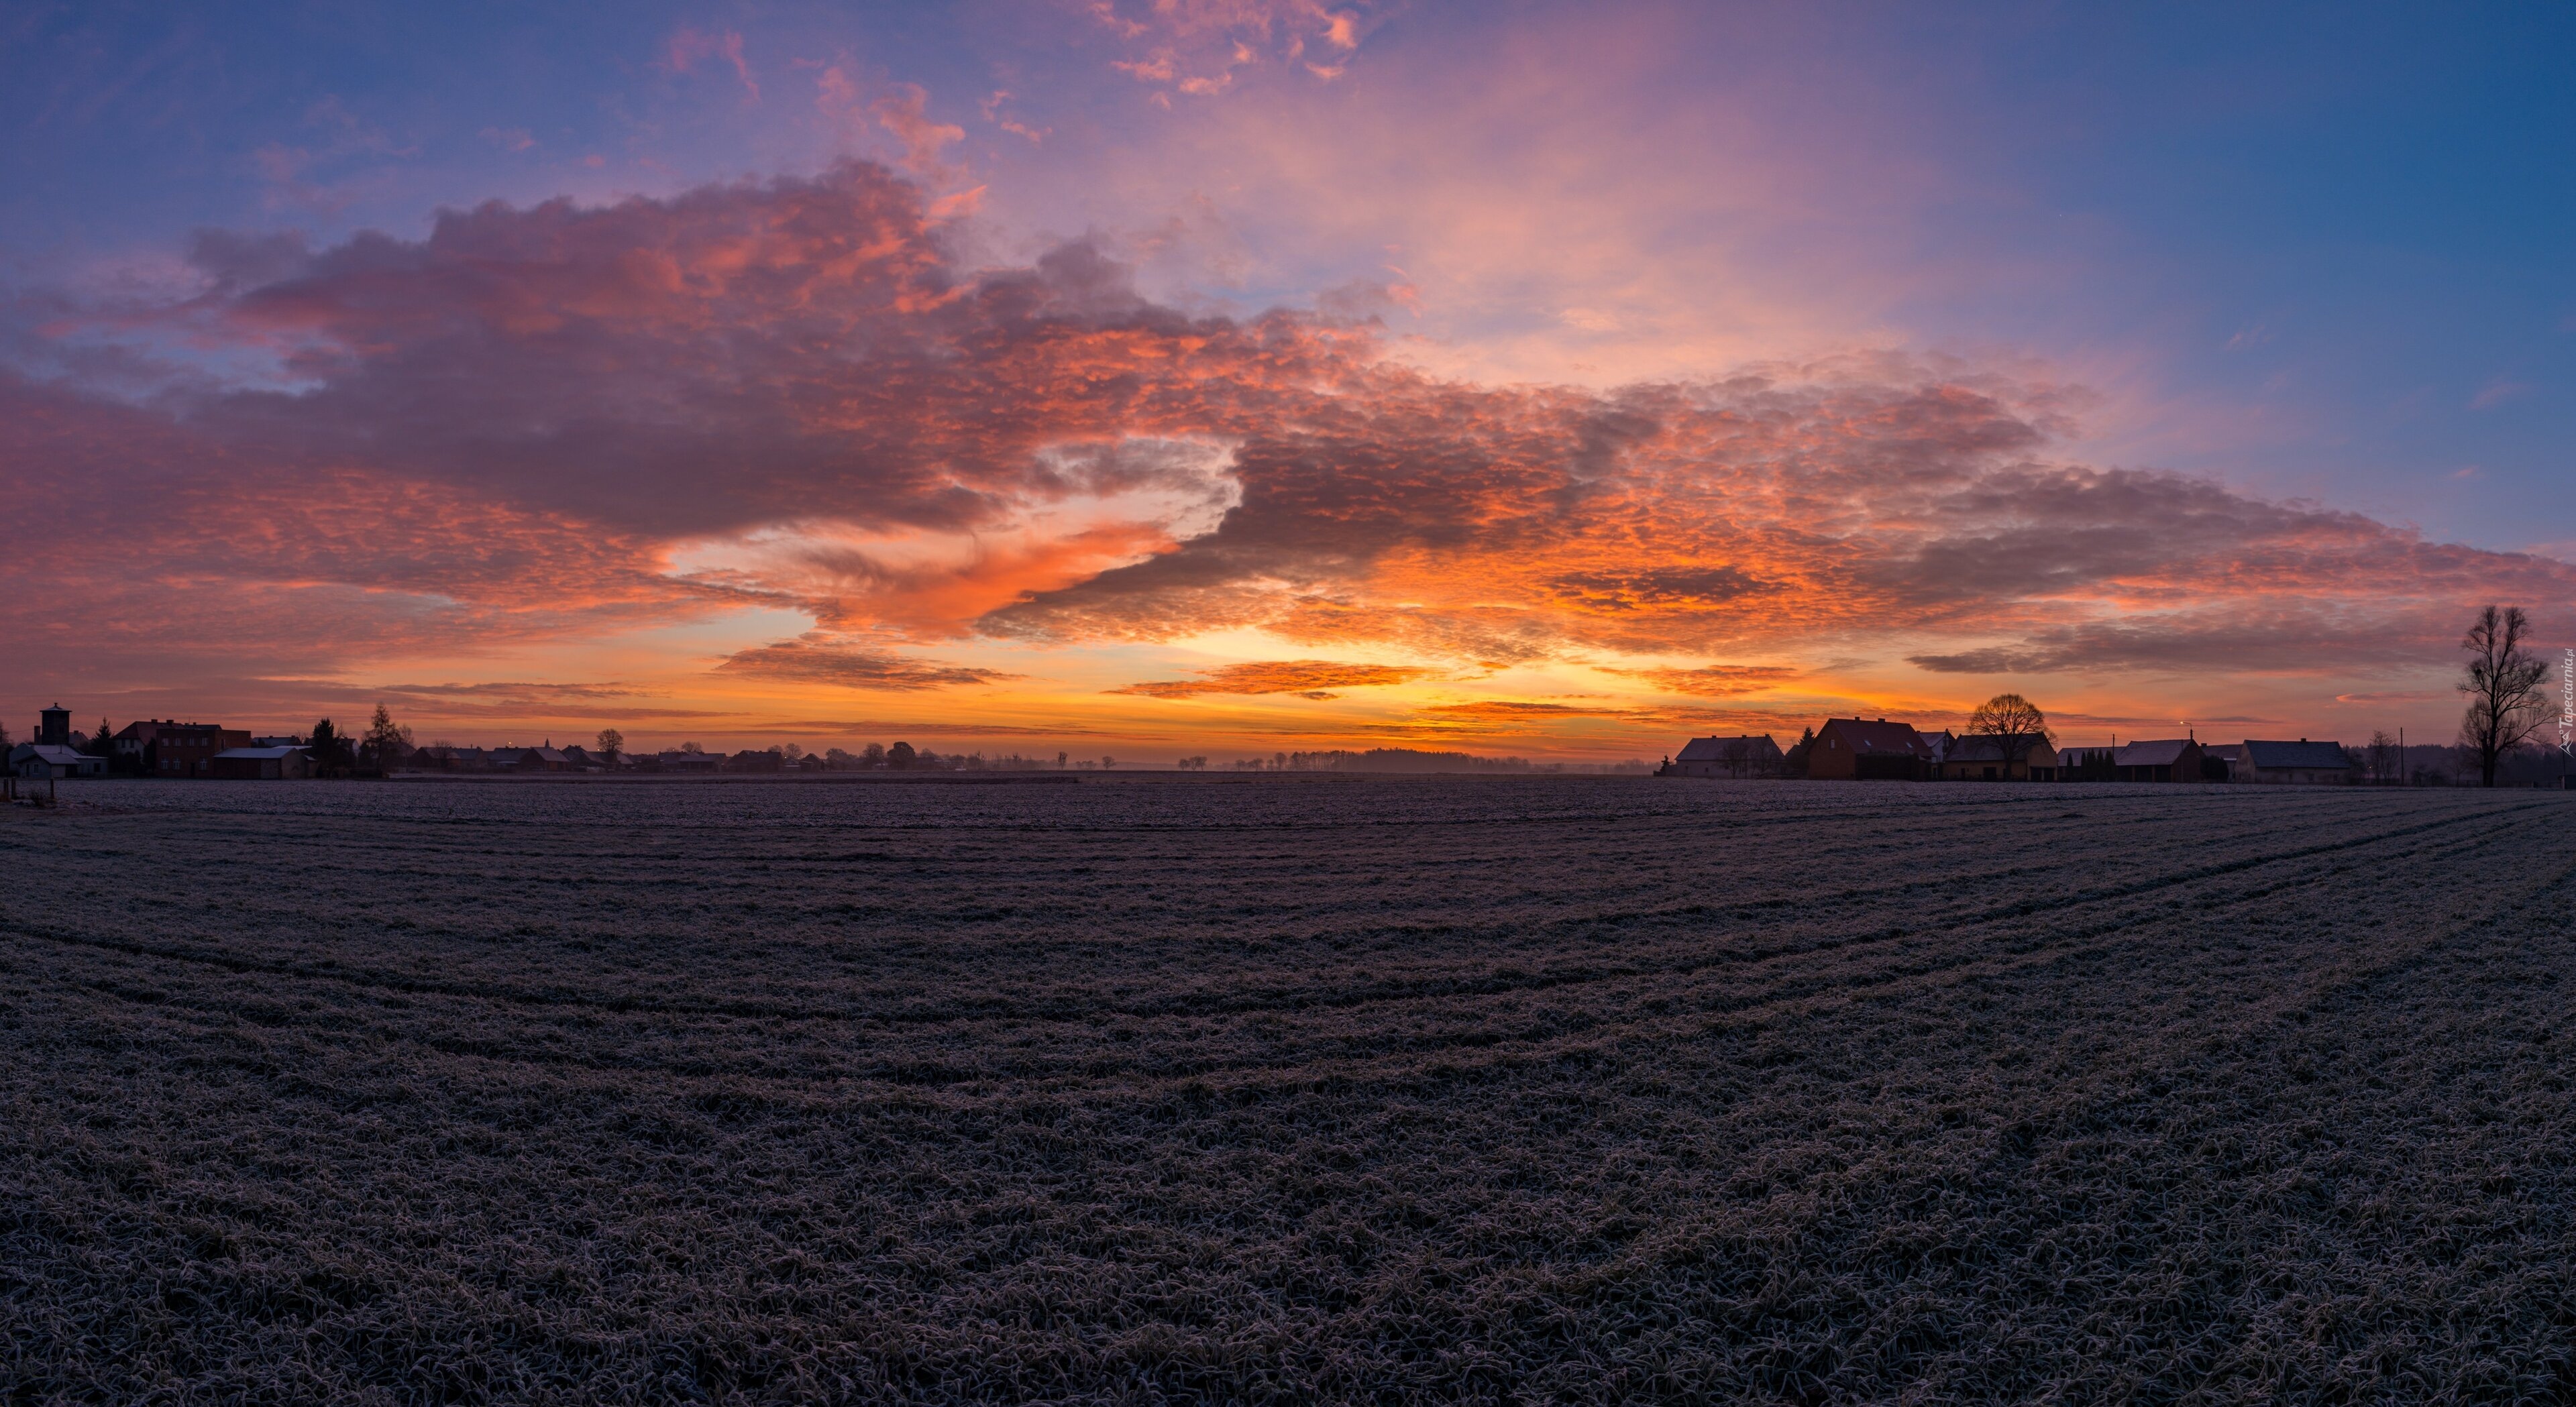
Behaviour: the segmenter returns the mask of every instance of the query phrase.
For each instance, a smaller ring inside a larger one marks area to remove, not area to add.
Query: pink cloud
[[[700,61],[719,57],[727,62],[745,91],[747,101],[758,103],[762,90],[744,58],[742,34],[731,30],[711,33],[684,26],[674,32],[667,42],[658,66],[674,74],[689,74]]]

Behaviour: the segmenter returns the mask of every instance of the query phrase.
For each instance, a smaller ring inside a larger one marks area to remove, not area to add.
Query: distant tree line
[[[1603,772],[1645,774],[1653,767],[1640,758],[1613,764],[1534,763],[1521,757],[1489,757],[1460,752],[1386,748],[1361,751],[1340,750],[1274,753],[1271,757],[1239,759],[1232,764],[1236,771],[1409,774],[1448,773],[1532,773]],[[1203,759],[1184,759],[1184,770],[1205,770]],[[1185,765],[1193,760],[1200,765],[1194,769]]]

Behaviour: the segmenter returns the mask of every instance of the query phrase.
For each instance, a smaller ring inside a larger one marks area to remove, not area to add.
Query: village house
[[[230,748],[209,759],[209,776],[216,779],[255,780],[305,779],[313,775],[309,749],[303,746],[278,745]]]
[[[2044,737],[2033,738],[2023,747],[2019,758],[2011,758],[2004,738],[1994,735],[1969,735],[1958,738],[1946,748],[1937,775],[1950,780],[2013,781],[2053,781],[2057,778],[2058,754]]]
[[[478,772],[491,770],[490,754],[483,748],[434,744],[414,750],[405,760],[408,766],[421,770],[460,772]]]
[[[2203,749],[2192,739],[2176,739],[2136,741],[2119,747],[2113,759],[2119,782],[2198,782],[2203,780]]]
[[[253,740],[247,730],[227,729],[220,725],[160,720],[148,720],[131,723],[112,738],[113,753],[124,765],[124,769],[155,777],[205,777],[211,775],[211,759],[224,750],[253,746]]]
[[[2294,742],[2250,740],[2244,742],[2235,780],[2280,784],[2352,784],[2356,779],[2356,770],[2338,742],[2312,742],[2304,738]]]
[[[563,752],[548,744],[532,748],[503,749],[492,758],[494,768],[520,774],[563,772],[575,770],[574,762]]]
[[[685,774],[713,774],[721,769],[722,759],[716,755],[702,752],[691,752],[684,749],[664,751],[656,755],[660,771]]]
[[[7,754],[9,774],[24,779],[41,779],[100,777],[106,774],[107,762],[105,758],[82,753],[68,746],[45,743],[32,743],[18,745]]]
[[[1807,775],[1819,779],[1882,780],[1919,780],[1929,775],[1932,764],[1930,747],[1911,725],[1880,720],[1829,719],[1818,728],[1807,753]]]
[[[1783,752],[1769,735],[1697,738],[1689,740],[1663,771],[1664,775],[1691,777],[1741,777],[1777,775],[1783,761]]]

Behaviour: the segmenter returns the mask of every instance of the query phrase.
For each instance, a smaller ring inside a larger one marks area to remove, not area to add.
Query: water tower
[[[58,704],[40,712],[40,726],[35,740],[38,744],[67,747],[71,745],[70,712]]]

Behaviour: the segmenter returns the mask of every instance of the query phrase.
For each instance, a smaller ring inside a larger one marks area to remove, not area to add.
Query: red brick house
[[[234,730],[215,725],[149,719],[130,724],[113,737],[114,756],[129,770],[156,777],[203,777],[211,775],[211,760],[221,751],[252,746],[251,735],[245,730]]]
[[[1933,764],[1932,749],[1910,724],[1854,718],[1827,720],[1816,732],[1807,754],[1807,774],[1810,778],[1865,780],[1881,779],[1918,780],[1927,777]]]

